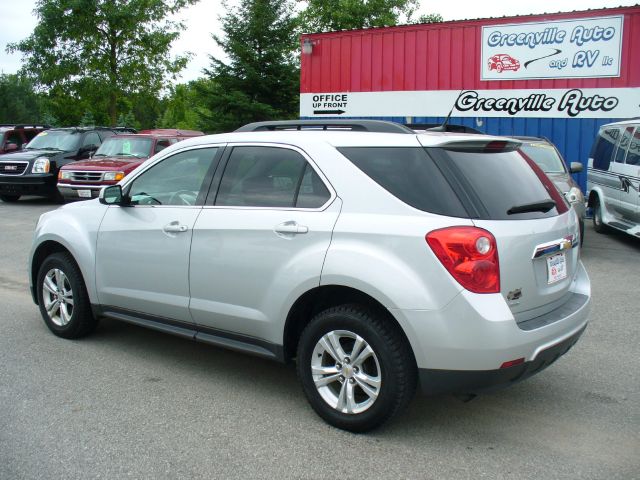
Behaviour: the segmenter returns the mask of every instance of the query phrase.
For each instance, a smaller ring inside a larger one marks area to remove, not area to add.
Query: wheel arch
[[[51,255],[55,253],[66,253],[70,255],[77,264],[78,264],[77,260],[74,255],[65,245],[58,241],[54,240],[45,240],[36,247],[31,257],[30,268],[30,281],[32,298],[35,304],[38,305],[38,297],[36,287],[38,273],[43,262]],[[83,279],[86,288],[86,281],[83,277]]]
[[[595,204],[596,200],[600,200],[601,194],[598,190],[599,189],[593,189],[589,192],[589,196],[587,201],[587,205],[589,208],[593,208]]]
[[[416,359],[414,350],[405,330],[395,316],[379,301],[365,292],[349,287],[341,285],[321,285],[305,292],[295,301],[290,309],[286,318],[283,335],[283,354],[285,362],[289,362],[295,358],[298,341],[304,328],[317,313],[331,307],[347,304],[356,304],[363,305],[373,310],[398,330],[411,350],[411,355],[415,363]]]

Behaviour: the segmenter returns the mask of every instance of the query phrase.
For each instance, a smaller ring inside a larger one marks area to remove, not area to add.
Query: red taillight
[[[466,289],[475,293],[500,293],[500,278],[497,246],[494,236],[488,231],[476,227],[460,226],[434,230],[426,235],[426,241],[440,261],[453,277]]]
[[[484,148],[484,152],[487,153],[497,153],[501,152],[506,149],[507,145],[508,147],[508,142],[504,141],[490,141],[492,142],[488,142]]]

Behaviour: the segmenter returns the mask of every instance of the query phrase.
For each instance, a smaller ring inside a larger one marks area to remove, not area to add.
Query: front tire
[[[11,203],[16,202],[20,199],[21,195],[10,195],[2,194],[4,195],[0,195],[0,200],[4,201],[2,202]]]
[[[593,209],[593,222],[594,230],[598,233],[606,233],[607,228],[602,219],[602,209],[599,197],[595,197]]]
[[[354,432],[364,432],[377,427],[404,409],[413,397],[417,381],[417,370],[410,346],[398,327],[388,321],[379,313],[360,305],[341,305],[324,311],[315,316],[303,331],[298,344],[297,361],[298,374],[305,394],[313,409],[328,423],[336,427]]]
[[[79,338],[90,333],[95,329],[97,322],[92,313],[90,303],[82,275],[78,266],[70,254],[63,252],[58,252],[47,257],[40,267],[37,278],[36,286],[40,311],[46,326],[57,336],[69,339]]]

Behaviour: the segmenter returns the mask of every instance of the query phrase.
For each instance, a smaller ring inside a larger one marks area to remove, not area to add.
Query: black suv
[[[50,126],[46,125],[4,124],[0,124],[0,154],[4,154],[14,152],[19,150],[30,141],[38,134],[44,130],[51,128]]]
[[[56,187],[58,170],[62,166],[71,162],[89,158],[106,138],[121,133],[137,133],[134,129],[129,128],[85,127],[74,127],[70,128],[56,128],[43,131],[30,141],[22,151],[3,155],[0,159],[0,199],[5,202],[15,202],[23,195],[33,195],[44,196],[56,199],[60,198]]]

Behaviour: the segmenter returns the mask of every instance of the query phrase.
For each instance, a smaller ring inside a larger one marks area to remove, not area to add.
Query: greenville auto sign
[[[622,42],[623,16],[610,16],[593,18],[486,26],[482,27],[481,70],[481,80],[539,79],[616,77],[620,76],[620,65]]]
[[[339,116],[343,117],[394,116],[446,116],[453,106],[453,117],[503,117],[507,116],[537,118],[626,118],[638,116],[640,109],[640,88],[613,88],[579,89],[562,89],[535,90],[527,89],[499,90],[462,90],[357,92],[346,92],[319,94],[310,93],[301,95],[300,115],[306,117]]]

